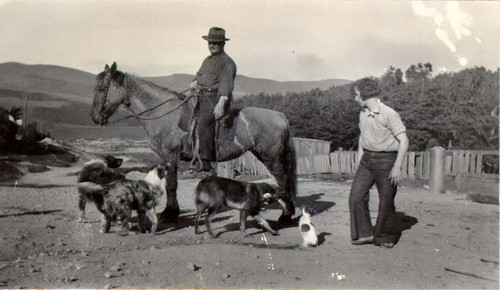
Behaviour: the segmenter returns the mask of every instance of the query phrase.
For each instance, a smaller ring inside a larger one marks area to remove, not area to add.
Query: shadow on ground
[[[396,212],[395,218],[396,234],[396,240],[395,244],[397,244],[402,236],[402,232],[409,229],[413,226],[418,223],[418,219],[414,217],[406,215],[404,212]]]

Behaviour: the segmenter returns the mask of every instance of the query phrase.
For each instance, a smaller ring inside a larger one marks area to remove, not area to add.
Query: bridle
[[[130,110],[130,101],[126,95],[125,95],[122,102],[124,106],[130,114],[130,115],[120,119],[114,121],[107,124],[112,124],[117,123],[130,118],[134,117],[141,120],[151,120],[158,119],[164,116],[169,114],[183,106],[193,95],[187,97],[183,99],[181,103],[174,108],[168,111],[157,116],[151,117],[141,117],[141,115],[154,110],[169,102],[181,99],[179,97],[175,98],[168,99],[160,103],[137,114]],[[105,86],[103,90],[104,92],[99,113],[102,114],[105,108],[107,103],[111,105],[111,103],[108,99],[108,95],[111,84],[111,79]],[[188,89],[178,93],[183,94],[191,89]]]
[[[104,95],[102,101],[101,99],[101,104],[99,114],[101,114],[103,112],[106,105],[106,103],[112,104],[108,101],[107,95],[108,97],[109,89],[111,84],[111,80],[105,85],[104,90]]]

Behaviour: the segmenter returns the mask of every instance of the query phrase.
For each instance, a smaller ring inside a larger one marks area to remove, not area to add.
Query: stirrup
[[[202,161],[198,163],[198,167],[196,164],[191,164],[189,167],[189,169],[193,170],[194,172],[198,172],[209,171],[213,170],[213,169],[209,161],[202,160]]]

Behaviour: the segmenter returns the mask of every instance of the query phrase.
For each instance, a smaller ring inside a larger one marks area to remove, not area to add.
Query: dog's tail
[[[80,182],[76,184],[79,192],[86,195],[93,194],[104,194],[105,190],[104,191],[105,187],[104,186],[91,182]]]

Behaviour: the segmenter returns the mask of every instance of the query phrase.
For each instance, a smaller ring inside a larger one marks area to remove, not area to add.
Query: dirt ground
[[[77,223],[78,211],[75,173],[80,170],[82,162],[72,166],[24,176],[21,183],[0,187],[0,221],[1,225],[0,268],[0,288],[121,288],[130,287],[153,288],[429,288],[498,289],[499,223],[498,205],[476,203],[467,200],[464,193],[433,194],[423,188],[408,185],[400,187],[396,201],[402,236],[394,248],[386,249],[371,245],[355,246],[350,244],[348,198],[351,181],[310,178],[299,178],[299,194],[296,205],[310,204],[318,212],[312,219],[319,233],[320,245],[315,248],[300,248],[301,236],[296,225],[279,229],[279,236],[273,236],[260,230],[250,217],[248,228],[249,237],[241,237],[238,228],[238,213],[233,210],[218,214],[214,219],[213,228],[221,235],[216,239],[209,238],[202,224],[203,235],[195,235],[193,191],[199,179],[180,179],[178,191],[181,215],[176,223],[161,224],[157,235],[137,234],[137,227],[127,236],[117,236],[116,225],[108,235],[99,233],[100,223]],[[263,213],[273,227],[281,212],[277,207],[272,207]],[[375,189],[370,200],[373,219],[376,219],[378,199]],[[99,219],[100,215],[93,204],[87,204],[88,218]],[[129,178],[142,178],[141,173],[129,173]],[[162,210],[165,204],[164,198],[158,210]],[[24,183],[39,187],[23,187]]]

